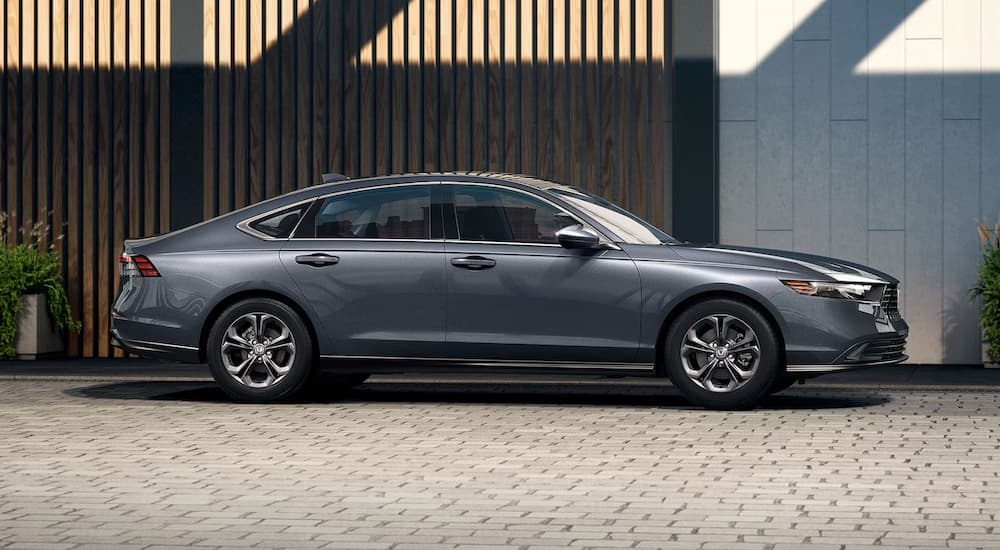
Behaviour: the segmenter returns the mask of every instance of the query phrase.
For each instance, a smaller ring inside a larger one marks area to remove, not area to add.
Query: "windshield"
[[[626,244],[678,244],[678,240],[640,218],[605,199],[570,187],[549,188],[548,190],[592,217],[621,238]]]

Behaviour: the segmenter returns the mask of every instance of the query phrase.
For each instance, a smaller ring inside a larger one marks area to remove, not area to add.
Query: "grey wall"
[[[996,220],[1000,212],[1000,0],[719,0],[720,140],[720,234],[722,242],[806,251],[867,263],[902,279],[903,311],[912,328],[908,349],[913,363],[975,363],[981,361],[977,306],[970,303],[968,291],[975,281],[980,251],[973,220],[980,217]]]

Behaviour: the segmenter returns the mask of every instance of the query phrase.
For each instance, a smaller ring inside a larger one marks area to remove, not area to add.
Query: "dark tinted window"
[[[259,232],[272,237],[279,238],[285,238],[289,237],[296,226],[306,206],[301,205],[296,207],[283,211],[250,223],[249,227]]]
[[[555,232],[562,228],[579,222],[552,205],[524,193],[495,187],[471,186],[454,186],[454,205],[460,240],[535,243],[558,243]]]
[[[430,186],[420,185],[359,191],[331,197],[322,202],[315,216],[315,238],[368,238],[391,239],[429,239],[430,199]]]

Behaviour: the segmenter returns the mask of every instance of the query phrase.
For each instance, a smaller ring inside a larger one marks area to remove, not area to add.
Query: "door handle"
[[[321,253],[317,253],[313,254],[296,256],[295,259],[296,263],[300,264],[309,265],[315,267],[320,267],[338,264],[341,259],[339,257]]]
[[[454,258],[451,260],[451,264],[457,267],[473,270],[480,270],[492,268],[496,265],[496,261],[492,259],[479,256],[467,256],[469,257]]]

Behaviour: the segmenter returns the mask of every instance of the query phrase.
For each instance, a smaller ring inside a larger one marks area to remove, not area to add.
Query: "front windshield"
[[[640,218],[605,199],[570,187],[548,188],[548,190],[592,217],[621,238],[626,244],[678,244],[678,240]]]

